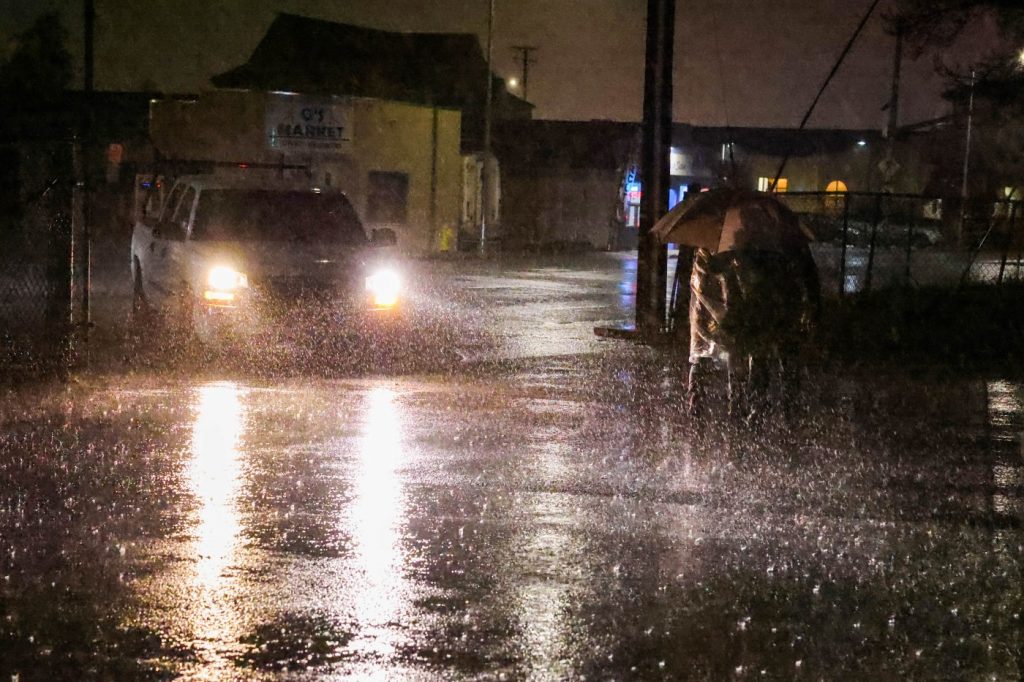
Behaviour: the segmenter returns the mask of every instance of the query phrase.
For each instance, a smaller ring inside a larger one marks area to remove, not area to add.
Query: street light
[[[510,77],[507,82],[509,89],[515,89],[518,87],[519,83],[517,78],[513,77]]]

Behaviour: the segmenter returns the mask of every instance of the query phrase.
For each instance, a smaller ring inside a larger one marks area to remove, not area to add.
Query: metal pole
[[[909,221],[907,229],[907,237],[905,247],[905,286],[910,287],[912,280],[912,256],[914,231],[916,227],[916,210],[914,216]],[[890,216],[891,214],[891,199],[890,201]]]
[[[1017,238],[1018,242],[1018,250],[1015,261],[1016,277],[1018,282],[1022,281],[1021,270],[1022,272],[1022,258],[1024,258],[1024,241],[1018,234]],[[1020,206],[1020,204],[1018,203],[1014,205]]]
[[[882,194],[876,192],[875,197],[875,208],[869,243],[869,250],[863,289],[864,294],[870,292],[872,285],[874,260],[876,248],[877,231],[882,215]]]
[[[844,196],[843,221],[842,239],[839,270],[839,277],[838,294],[840,299],[845,298],[847,248],[849,225],[849,220],[850,195],[848,191]]]
[[[646,67],[645,71],[644,114],[641,171],[643,187],[639,231],[636,309],[636,327],[642,337],[651,338],[661,332],[665,319],[667,278],[667,247],[657,243],[650,232],[657,219],[667,211],[672,117],[672,89],[675,7],[675,0],[647,0]]]
[[[492,105],[493,89],[492,64],[493,40],[494,8],[495,0],[489,0],[487,32],[486,63],[486,89],[484,115],[483,146],[483,164],[481,176],[481,189],[482,199],[481,203],[480,236],[479,249],[481,253],[486,253],[487,236],[490,208],[490,168],[491,146]]]
[[[999,269],[997,283],[1002,286],[1007,261],[1011,238],[1016,222],[1016,213],[1017,205],[1012,202],[1008,202],[1009,223],[1006,236],[1004,240]]]
[[[963,242],[965,224],[967,197],[968,193],[969,159],[971,144],[973,113],[974,103],[975,71],[972,69],[966,132],[965,146],[962,170],[961,201],[960,214],[960,241]]]
[[[88,361],[91,320],[90,300],[91,294],[91,189],[89,159],[91,149],[92,105],[92,95],[94,88],[94,41],[95,9],[94,0],[84,0],[84,108],[82,124],[82,155],[81,162],[83,231],[82,236],[82,331],[83,349],[87,363]]]
[[[434,243],[440,245],[441,240],[437,224],[437,197],[438,181],[437,177],[438,155],[439,117],[439,112],[436,106],[432,108],[431,143],[430,191],[429,213],[428,217],[432,238],[438,241]]]

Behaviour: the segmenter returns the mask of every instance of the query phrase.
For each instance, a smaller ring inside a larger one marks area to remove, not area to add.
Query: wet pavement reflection
[[[42,387],[3,397],[4,434],[0,449],[0,679],[422,679],[1019,679],[1022,667],[1021,593],[1024,385],[1014,380],[824,371],[807,383],[802,419],[795,425],[752,431],[715,426],[695,430],[679,408],[684,385],[678,362],[651,349],[584,338],[580,329],[618,306],[621,262],[609,263],[451,274],[472,284],[449,304],[472,319],[482,302],[493,301],[501,332],[456,369],[328,378],[307,373],[273,379],[238,371],[136,371],[89,376],[67,387]],[[575,317],[561,304],[546,304],[560,292],[594,303]],[[546,325],[530,320],[547,309]]]

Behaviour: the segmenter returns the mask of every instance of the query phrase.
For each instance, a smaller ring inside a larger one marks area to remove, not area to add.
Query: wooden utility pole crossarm
[[[517,45],[511,48],[517,52],[521,67],[522,99],[528,101],[529,65],[536,63],[535,59],[531,58],[531,53],[536,52],[539,48],[535,46]]]

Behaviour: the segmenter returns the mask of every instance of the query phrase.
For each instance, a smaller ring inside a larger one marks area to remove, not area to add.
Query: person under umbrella
[[[796,389],[797,374],[796,357],[817,316],[820,292],[817,270],[796,216],[775,197],[750,191],[722,188],[703,193],[670,211],[651,230],[661,242],[696,247],[689,287],[690,366],[687,403],[690,414],[699,415],[707,398],[708,385],[715,364],[724,364],[729,375],[729,414],[751,420],[766,413],[773,366],[780,376],[784,411],[788,414]]]

